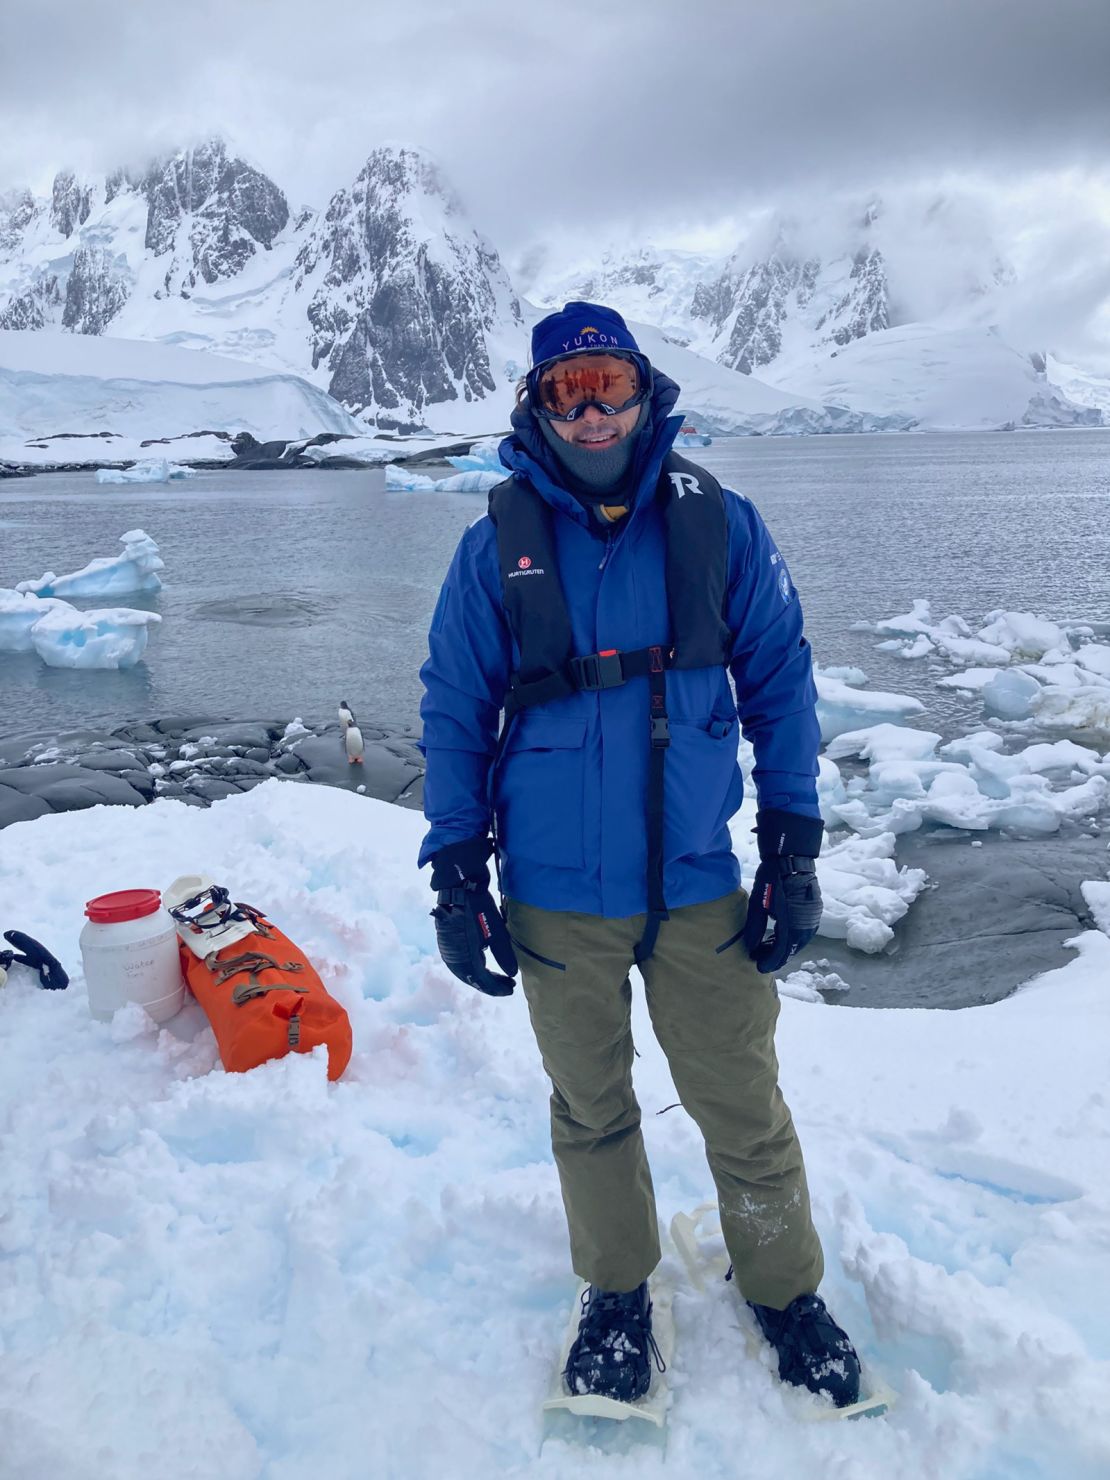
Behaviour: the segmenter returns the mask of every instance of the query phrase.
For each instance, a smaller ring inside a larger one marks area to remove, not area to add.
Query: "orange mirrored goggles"
[[[546,420],[573,421],[591,404],[606,414],[615,414],[639,405],[650,396],[653,384],[651,364],[643,355],[630,351],[615,353],[594,351],[548,361],[530,371],[527,382],[531,409]]]

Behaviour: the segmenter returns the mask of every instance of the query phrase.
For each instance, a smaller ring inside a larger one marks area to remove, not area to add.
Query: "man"
[[[552,1086],[552,1142],[566,1209],[574,1269],[590,1286],[565,1374],[570,1391],[634,1400],[648,1391],[653,1347],[647,1279],[660,1257],[655,1205],[632,1084],[629,969],[640,966],[649,1010],[683,1105],[702,1131],[738,1287],[779,1356],[780,1376],[848,1405],[858,1397],[859,1367],[853,1348],[816,1293],[823,1269],[797,1136],[777,1083],[774,1031],[779,1005],[772,974],[815,934],[822,909],[814,870],[822,833],[815,786],[818,731],[809,651],[788,569],[753,506],[674,453],[678,387],[647,362],[619,313],[600,305],[573,301],[534,327],[530,370],[500,456],[512,476],[490,493],[490,509],[462,537],[434,613],[423,677],[426,835],[419,864],[431,861],[440,954],[456,976],[492,996],[510,993],[518,955],[532,1024]],[[727,827],[742,798],[737,719],[755,748],[760,864],[748,902]],[[509,929],[491,898],[487,860],[495,846]],[[508,977],[486,967],[487,945]]]

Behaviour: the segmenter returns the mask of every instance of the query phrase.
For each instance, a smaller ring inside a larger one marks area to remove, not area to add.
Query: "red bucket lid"
[[[153,889],[133,889],[109,893],[96,897],[87,903],[85,913],[90,920],[96,923],[119,923],[144,917],[156,913],[161,905],[160,891]]]

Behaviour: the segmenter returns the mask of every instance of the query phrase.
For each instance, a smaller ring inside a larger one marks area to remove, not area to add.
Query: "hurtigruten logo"
[[[523,555],[517,560],[517,568],[508,572],[508,578],[525,575],[544,575],[544,569],[534,567],[531,557]]]

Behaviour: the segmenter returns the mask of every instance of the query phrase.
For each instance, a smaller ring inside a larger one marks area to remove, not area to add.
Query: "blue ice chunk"
[[[147,646],[150,629],[163,620],[157,614],[125,608],[114,608],[80,611],[64,602],[53,602],[50,610],[35,623],[30,632],[33,648],[48,666],[69,669],[129,669],[139,662]]]
[[[78,571],[60,577],[50,570],[37,580],[19,582],[15,591],[41,597],[57,597],[67,599],[97,598],[135,592],[157,592],[163,587],[157,572],[164,568],[157,543],[141,529],[135,529],[119,537],[124,551],[118,555],[94,559]]]

